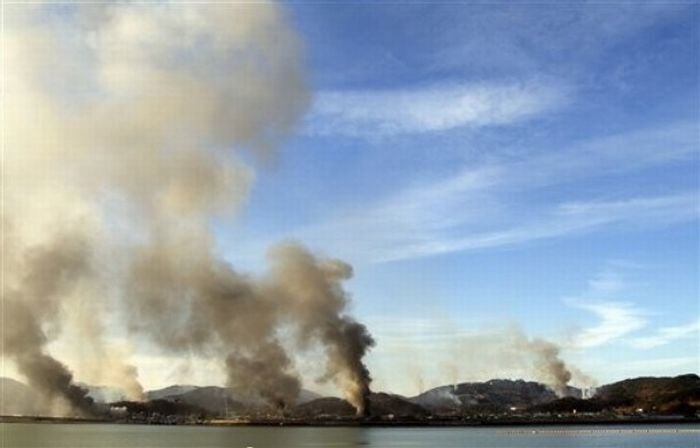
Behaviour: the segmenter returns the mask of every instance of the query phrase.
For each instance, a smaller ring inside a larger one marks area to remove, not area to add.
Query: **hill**
[[[503,412],[512,408],[523,409],[557,400],[556,394],[548,387],[542,384],[530,381],[494,379],[486,382],[476,382],[462,383],[451,386],[441,386],[427,391],[415,397],[410,398],[410,401],[422,406],[436,414],[477,413]],[[575,394],[576,389],[571,392]]]
[[[172,385],[167,387],[159,389],[147,391],[145,395],[148,400],[153,400],[162,399],[166,397],[180,395],[198,388],[198,386],[190,385]]]
[[[693,414],[700,409],[700,377],[695,374],[689,374],[673,377],[643,377],[625,380],[600,387],[592,398],[604,407],[617,409],[623,411],[637,411],[667,414],[677,413],[686,414]]]
[[[215,386],[206,386],[202,387],[187,385],[174,385],[165,388],[146,392],[146,396],[148,400],[164,400],[172,402],[182,403],[204,409],[208,412],[217,415],[234,415],[258,410],[267,407],[262,403],[234,399],[231,391],[226,388]],[[300,404],[320,398],[319,394],[303,389],[296,404]]]
[[[393,418],[410,419],[423,418],[429,415],[429,411],[417,404],[413,403],[404,397],[397,395],[382,393],[372,393],[369,397],[369,416],[375,418],[393,416]],[[355,409],[345,400],[335,397],[325,397],[304,403],[299,405],[292,411],[292,415],[299,418],[328,418],[333,417],[350,418],[355,416]]]
[[[244,411],[247,407],[244,403],[234,400],[227,389],[215,386],[208,386],[206,387],[197,387],[179,394],[168,395],[161,398],[163,400],[178,403],[182,403],[204,409],[209,412],[215,415],[225,415],[236,414]]]
[[[355,415],[355,410],[347,401],[336,397],[323,397],[299,405],[294,409],[292,413],[295,417],[302,418],[345,417],[351,417]]]
[[[617,416],[624,415],[646,416],[675,415],[700,416],[700,378],[696,373],[673,377],[644,377],[624,380],[599,387],[591,399],[582,399],[579,389],[569,388],[570,397],[560,398],[546,385],[530,381],[497,379],[484,382],[468,382],[431,389],[415,397],[408,398],[393,394],[376,392],[369,395],[369,417],[375,419],[418,420],[432,418],[460,419],[475,416],[512,415],[537,416],[543,414],[577,414]],[[96,407],[118,419],[125,415],[129,421],[145,421],[150,418],[178,418],[195,419],[240,415],[261,418],[346,419],[355,417],[355,410],[347,401],[334,397],[320,397],[313,392],[303,391],[298,403],[285,409],[283,413],[260,402],[246,402],[234,399],[227,388],[212,386],[176,385],[146,392],[147,401],[142,403],[117,400]],[[9,378],[0,378],[0,385],[4,392],[0,414],[11,416],[47,416],[49,409],[43,409],[45,401],[27,385]],[[106,396],[114,393],[112,389],[90,386],[91,394]]]

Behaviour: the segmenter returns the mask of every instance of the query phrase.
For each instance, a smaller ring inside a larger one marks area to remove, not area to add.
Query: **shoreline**
[[[638,426],[647,425],[651,426],[700,424],[700,419],[694,418],[601,419],[597,420],[558,419],[554,420],[531,420],[465,421],[459,420],[403,421],[342,420],[316,421],[270,420],[251,420],[245,421],[223,420],[215,420],[198,423],[160,424],[140,422],[131,422],[93,418],[89,419],[83,418],[19,416],[0,416],[0,423],[84,424],[102,424],[156,426],[189,426],[212,427],[256,426],[271,427],[317,427],[321,428],[334,427],[469,427],[477,428],[484,427],[544,427],[575,426],[588,427],[598,425],[614,426],[631,425]],[[525,429],[518,433],[527,433]]]

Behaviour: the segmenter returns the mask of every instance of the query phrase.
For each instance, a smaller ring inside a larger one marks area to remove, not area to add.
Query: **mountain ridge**
[[[581,389],[569,388],[569,396],[560,398],[546,385],[532,381],[501,379],[495,379],[483,382],[467,382],[433,388],[413,397],[409,397],[383,392],[373,392],[369,398],[371,417],[390,416],[400,418],[424,419],[433,416],[452,416],[518,413],[572,413],[581,412],[650,413],[656,415],[683,415],[694,416],[700,413],[700,377],[696,374],[687,374],[674,377],[642,377],[627,379],[601,386],[591,398],[583,399]],[[248,402],[236,399],[227,388],[215,386],[173,385],[164,388],[146,391],[147,402],[128,402],[123,400],[100,404],[106,409],[125,406],[143,412],[149,409],[201,410],[209,416],[264,415],[282,415],[299,418],[353,417],[354,409],[345,400],[335,397],[323,397],[306,389],[297,402],[282,409],[274,409],[260,402]],[[46,415],[46,410],[41,409],[39,396],[23,383],[9,378],[0,378],[4,393],[2,415]],[[100,386],[89,386],[90,390],[108,389]]]

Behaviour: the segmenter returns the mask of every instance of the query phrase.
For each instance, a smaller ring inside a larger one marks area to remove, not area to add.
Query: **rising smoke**
[[[73,384],[73,375],[67,367],[49,355],[46,350],[47,339],[47,331],[55,330],[60,323],[57,319],[61,298],[70,291],[90,269],[88,248],[80,238],[72,235],[61,235],[45,247],[38,247],[28,250],[22,260],[16,260],[22,266],[14,266],[20,277],[17,282],[4,290],[4,355],[11,357],[15,361],[17,368],[38,391],[44,394],[52,406],[67,407],[82,415],[89,415],[92,404],[86,390]],[[11,260],[13,255],[11,245],[4,245],[3,249],[7,251]]]
[[[327,357],[326,374],[321,380],[333,380],[338,384],[348,400],[356,409],[359,415],[367,414],[370,377],[369,372],[362,360],[369,348],[375,344],[364,325],[343,314],[348,304],[348,299],[342,288],[342,281],[351,278],[352,268],[347,264],[338,260],[319,260],[308,252],[292,244],[277,246],[270,254],[272,269],[270,282],[274,296],[282,298],[282,303],[289,307],[287,311],[292,319],[299,324],[298,340],[303,348],[315,341],[320,341],[325,349]]]
[[[362,359],[374,342],[364,326],[346,315],[348,298],[341,284],[352,275],[350,267],[339,261],[319,258],[294,243],[286,243],[270,251],[270,271],[258,279],[242,274],[217,256],[211,227],[212,219],[230,216],[244,203],[254,174],[236,155],[245,150],[266,160],[295,126],[309,104],[299,41],[277,4],[121,4],[75,5],[60,11],[47,7],[12,5],[6,9],[6,153],[3,177],[5,200],[3,223],[5,227],[6,303],[3,317],[5,353],[32,385],[50,399],[65,402],[75,413],[90,414],[91,403],[84,390],[74,384],[71,371],[46,350],[68,321],[85,328],[85,340],[104,361],[110,356],[102,349],[104,316],[116,307],[124,318],[123,326],[134,338],[147,338],[166,352],[220,357],[226,367],[229,386],[242,395],[259,397],[282,409],[297,398],[301,381],[294,367],[294,355],[280,341],[290,333],[296,350],[320,345],[326,354],[325,381],[335,381],[360,414],[365,413],[370,377]],[[120,360],[118,366],[104,362],[104,367],[126,373],[116,380],[136,399],[142,392],[133,367]],[[89,303],[91,313],[76,313],[78,303]]]
[[[558,396],[565,396],[567,391],[568,384],[572,377],[572,373],[560,356],[560,347],[549,341],[539,338],[528,338],[524,334],[516,332],[515,348],[532,357],[535,374],[535,378],[550,386]]]
[[[594,380],[567,363],[561,356],[561,347],[552,341],[527,335],[524,331],[516,326],[508,327],[496,327],[486,331],[478,331],[455,338],[445,349],[446,354],[440,361],[440,371],[448,374],[449,378],[437,378],[436,385],[455,384],[459,381],[481,381],[497,378],[524,378],[540,382],[547,385],[559,396],[565,396],[570,382],[574,379],[579,385],[590,386]]]

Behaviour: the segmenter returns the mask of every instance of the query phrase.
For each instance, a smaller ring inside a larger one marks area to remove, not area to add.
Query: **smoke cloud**
[[[463,338],[458,351],[461,356],[478,351],[481,355],[480,362],[476,363],[476,371],[489,372],[493,375],[499,375],[493,370],[497,365],[500,375],[509,373],[515,377],[525,377],[548,385],[558,396],[565,396],[568,384],[572,377],[571,369],[560,355],[561,348],[553,342],[540,338],[533,338],[517,327],[513,327],[498,332],[481,334]]]
[[[3,321],[5,355],[14,360],[18,369],[36,389],[49,399],[52,406],[69,407],[81,415],[90,415],[92,404],[86,390],[73,384],[73,375],[67,367],[49,355],[46,350],[48,340],[46,328],[55,330],[60,323],[56,317],[59,313],[61,297],[69,292],[89,270],[87,247],[79,238],[69,235],[61,235],[48,247],[37,247],[27,251],[22,258],[13,260],[21,265],[14,268],[20,273],[19,282],[6,289],[4,299],[4,323]],[[10,244],[2,247],[9,253],[10,259],[14,258]]]
[[[349,300],[342,287],[342,281],[352,277],[352,268],[347,264],[338,260],[320,260],[298,246],[286,243],[275,248],[269,253],[272,266],[271,282],[273,290],[273,294],[283,298],[283,302],[289,306],[288,314],[299,326],[298,340],[303,348],[315,341],[319,341],[325,349],[327,357],[326,373],[319,381],[333,379],[344,392],[347,399],[356,409],[359,416],[367,413],[367,400],[371,379],[368,370],[362,361],[368,349],[374,345],[374,341],[363,324],[357,322],[344,314]]]
[[[244,203],[254,177],[252,168],[241,162],[240,152],[247,151],[261,160],[273,157],[275,147],[289,135],[309,104],[301,46],[278,4],[262,2],[251,4],[123,4],[75,5],[60,11],[50,6],[8,6],[6,13],[6,162],[4,167],[5,205],[3,220],[13,247],[6,256],[6,305],[4,317],[6,353],[31,384],[50,398],[65,401],[75,413],[89,414],[91,404],[84,391],[74,384],[71,371],[48,353],[47,346],[67,324],[80,327],[104,371],[96,377],[118,382],[136,398],[142,393],[135,368],[122,359],[109,363],[102,344],[106,333],[103,316],[119,320],[117,327],[137,339],[147,339],[165,352],[217,356],[226,367],[228,382],[236,394],[258,397],[282,409],[298,396],[301,381],[294,367],[294,355],[279,341],[291,339],[295,351],[321,346],[326,356],[326,374],[318,380],[335,382],[360,413],[365,413],[370,377],[362,359],[374,342],[364,326],[347,315],[349,299],[341,284],[352,275],[349,265],[317,256],[291,242],[270,250],[270,272],[257,278],[240,273],[218,256],[211,221],[231,217]],[[89,304],[90,313],[78,313],[79,304]],[[124,372],[118,379],[105,370]]]
[[[561,355],[561,347],[555,343],[541,338],[531,337],[518,327],[513,326],[466,334],[456,338],[450,338],[449,343],[442,347],[433,347],[433,350],[442,350],[442,355],[438,355],[439,373],[431,378],[433,385],[455,384],[462,381],[482,381],[498,378],[523,378],[540,382],[547,385],[559,396],[564,396],[573,377],[583,386],[589,385],[593,380],[565,361]]]
[[[515,332],[515,347],[523,352],[532,356],[535,373],[535,377],[542,382],[549,385],[559,397],[566,396],[567,386],[572,377],[572,374],[569,368],[560,356],[560,347],[553,343],[539,338],[527,338],[523,333]]]

